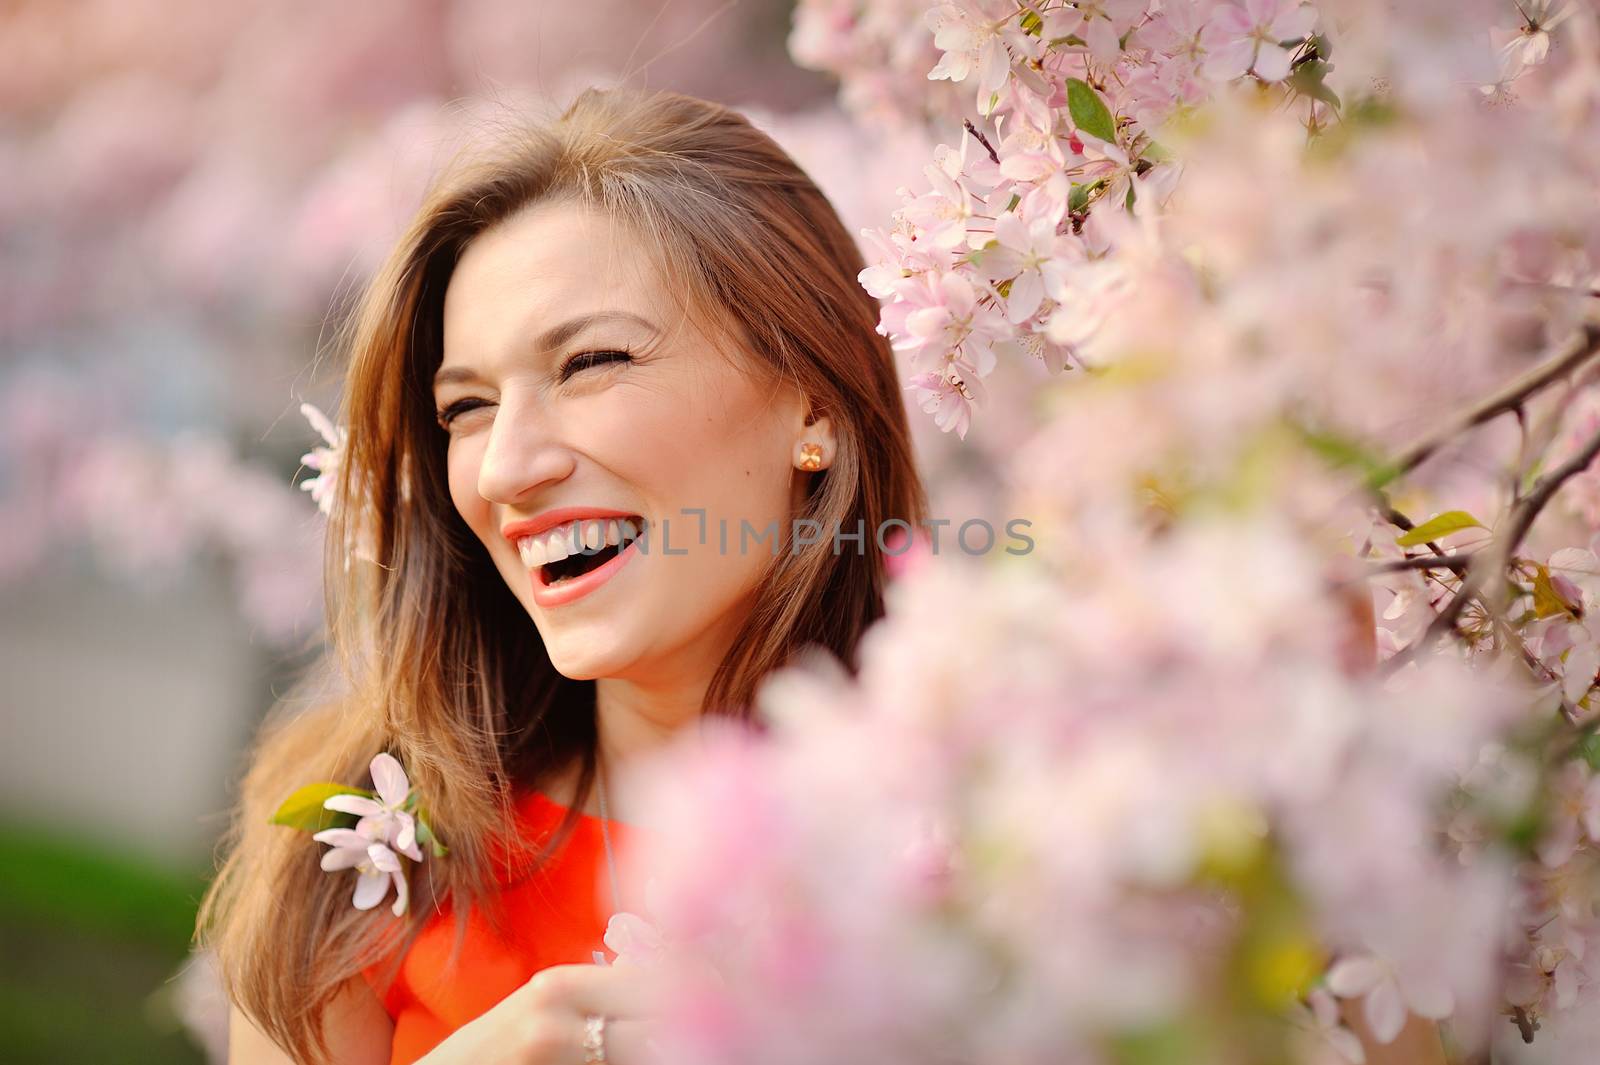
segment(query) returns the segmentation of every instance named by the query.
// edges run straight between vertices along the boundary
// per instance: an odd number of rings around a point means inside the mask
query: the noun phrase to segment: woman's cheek
[[[452,443],[448,452],[447,465],[449,489],[453,504],[465,523],[487,544],[488,503],[477,490],[479,466],[481,459],[481,447],[474,447],[470,440],[462,440]]]

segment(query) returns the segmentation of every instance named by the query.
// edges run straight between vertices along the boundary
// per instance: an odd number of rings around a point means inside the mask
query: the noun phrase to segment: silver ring
[[[605,1053],[604,1031],[607,1018],[603,1015],[587,1015],[585,1022],[585,1031],[583,1043],[585,1054],[584,1065],[603,1065],[607,1061]]]

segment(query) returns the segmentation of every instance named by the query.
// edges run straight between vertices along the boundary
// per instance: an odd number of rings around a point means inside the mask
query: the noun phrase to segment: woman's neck
[[[621,776],[629,764],[670,741],[684,725],[699,718],[701,694],[695,694],[692,701],[678,699],[675,706],[658,699],[643,698],[636,687],[603,680],[597,683],[596,700],[600,762],[608,784]],[[581,758],[573,758],[565,765],[545,774],[537,789],[559,804],[570,808],[574,805],[582,768]],[[613,785],[607,788],[607,813],[610,818],[627,822],[631,819],[619,800],[618,789]],[[600,815],[598,790],[592,783],[581,812],[596,817]]]

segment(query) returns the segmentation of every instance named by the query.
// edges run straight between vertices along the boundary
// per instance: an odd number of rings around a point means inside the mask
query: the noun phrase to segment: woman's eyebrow
[[[591,326],[610,321],[625,321],[638,324],[653,332],[658,331],[652,322],[638,315],[623,311],[604,311],[577,316],[550,328],[540,335],[536,343],[536,350],[549,351],[564,345]],[[435,389],[445,384],[473,382],[479,380],[479,376],[471,367],[443,367],[434,376],[433,385]]]

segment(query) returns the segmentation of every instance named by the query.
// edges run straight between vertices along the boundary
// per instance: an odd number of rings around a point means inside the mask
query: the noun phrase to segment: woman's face
[[[811,475],[794,468],[801,440],[823,440],[825,461],[833,455],[825,419],[807,428],[805,403],[794,389],[775,389],[740,369],[746,357],[692,324],[638,238],[608,217],[569,203],[530,208],[470,242],[454,271],[445,296],[442,364],[434,386],[436,408],[447,423],[449,484],[453,503],[530,614],[558,671],[575,679],[621,677],[644,683],[707,679],[743,621],[750,593],[773,557],[772,537],[739,547],[741,520],[757,531],[785,529]],[[551,585],[550,535],[570,550],[570,523],[527,539],[555,509],[644,519],[645,536],[581,578]],[[579,533],[609,531],[595,519],[578,522]],[[720,544],[719,521],[727,523],[727,548]]]

